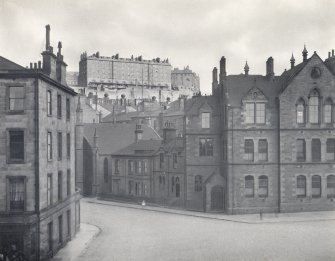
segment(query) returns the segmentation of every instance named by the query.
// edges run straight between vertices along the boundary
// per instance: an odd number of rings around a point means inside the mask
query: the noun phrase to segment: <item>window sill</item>
[[[25,111],[23,110],[8,110],[7,113],[9,115],[20,115],[25,114]]]
[[[25,160],[9,160],[8,159],[7,164],[25,164],[26,163]]]

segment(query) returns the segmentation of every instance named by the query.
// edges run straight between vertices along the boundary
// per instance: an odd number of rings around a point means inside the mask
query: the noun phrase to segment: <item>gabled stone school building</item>
[[[297,65],[292,54],[290,70],[286,70],[279,76],[274,75],[274,61],[271,56],[266,63],[266,75],[249,75],[249,64],[244,67],[245,73],[238,75],[226,75],[226,57],[221,57],[219,77],[217,68],[213,68],[212,96],[199,96],[188,100],[185,106],[186,122],[185,132],[186,146],[186,208],[201,211],[219,211],[231,214],[265,212],[283,212],[329,210],[335,210],[335,138],[334,123],[335,79],[335,57],[333,51],[324,62],[315,51],[310,58],[304,47],[302,61]]]
[[[57,56],[53,53],[53,49],[50,45],[50,27],[46,25],[46,49],[42,52],[43,64],[38,62],[28,68],[24,68],[0,56],[0,185],[1,189],[0,198],[0,253],[9,258],[14,253],[23,255],[27,260],[45,260],[51,257],[73,237],[79,229],[80,217],[79,193],[75,190],[74,139],[75,116],[74,97],[76,93],[66,85],[66,66],[61,53],[62,46],[59,41]]]

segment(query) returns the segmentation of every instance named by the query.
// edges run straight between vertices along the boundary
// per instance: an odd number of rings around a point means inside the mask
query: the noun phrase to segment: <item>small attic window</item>
[[[210,113],[208,112],[203,112],[201,116],[202,128],[210,128]]]

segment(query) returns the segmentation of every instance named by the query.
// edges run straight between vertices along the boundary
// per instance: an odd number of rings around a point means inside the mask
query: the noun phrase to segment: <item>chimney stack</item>
[[[223,80],[226,75],[226,59],[223,55],[220,60],[220,84],[224,83],[223,82]]]
[[[271,58],[270,56],[266,62],[266,76],[271,77],[275,76],[274,75],[274,64],[272,56]]]
[[[46,27],[46,51],[49,51],[50,49],[50,25],[48,25],[44,26]]]

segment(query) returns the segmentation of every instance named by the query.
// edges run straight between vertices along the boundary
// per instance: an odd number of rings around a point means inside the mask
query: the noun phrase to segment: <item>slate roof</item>
[[[199,109],[206,103],[213,109],[213,113],[220,109],[218,101],[216,97],[212,96],[195,96],[197,97],[193,97],[190,99],[186,100],[185,105],[185,113],[188,115],[198,115],[199,113]]]
[[[1,56],[0,57],[0,71],[18,70],[25,70],[25,68],[5,58]]]
[[[135,142],[135,133],[136,123],[129,123],[116,124],[110,123],[90,123],[88,124],[84,124],[84,135],[88,141],[92,146],[93,140],[95,129],[96,129],[98,137],[98,146],[100,154],[112,154],[121,149],[126,147]],[[151,128],[145,125],[142,125],[143,132],[142,135],[142,140],[161,140],[161,137]]]
[[[129,155],[136,156],[152,156],[158,151],[161,146],[162,142],[161,140],[141,140],[137,142],[135,142],[124,148],[115,152],[113,155],[122,156],[131,156]]]
[[[248,92],[251,88],[255,87],[261,90],[265,96],[269,99],[269,102],[273,102],[277,96],[280,90],[281,85],[280,84],[280,77],[277,76],[273,77],[268,77],[260,75],[247,75],[242,74],[238,75],[230,75],[226,77],[224,84],[228,91],[228,97],[230,106],[241,106],[241,100],[246,96]]]

